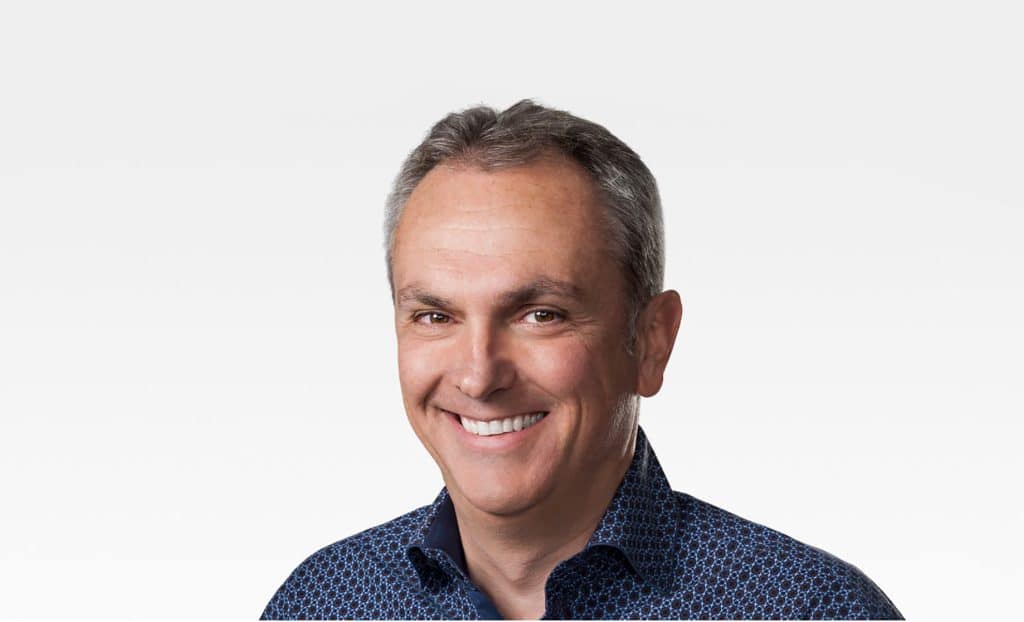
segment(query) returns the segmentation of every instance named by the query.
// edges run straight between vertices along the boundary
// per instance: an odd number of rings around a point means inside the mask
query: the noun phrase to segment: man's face
[[[596,192],[586,172],[568,159],[550,157],[526,166],[488,172],[466,167],[437,166],[422,180],[407,203],[396,232],[392,261],[400,378],[405,408],[413,429],[438,464],[452,497],[488,514],[514,515],[540,504],[570,503],[595,481],[614,476],[631,455],[635,417],[636,364],[626,351],[627,317],[625,280],[609,250]]]

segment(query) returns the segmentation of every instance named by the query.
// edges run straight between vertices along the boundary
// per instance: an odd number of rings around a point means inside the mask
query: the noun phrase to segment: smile
[[[516,416],[498,420],[484,421],[475,420],[459,415],[459,419],[463,427],[469,432],[481,436],[488,436],[521,431],[534,425],[546,416],[547,412],[538,412],[532,414]]]

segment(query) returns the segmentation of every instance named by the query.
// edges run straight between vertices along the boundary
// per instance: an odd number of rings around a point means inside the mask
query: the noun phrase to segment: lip
[[[507,451],[515,448],[523,443],[527,442],[535,436],[535,431],[538,427],[542,426],[550,415],[550,411],[535,411],[548,413],[541,420],[528,428],[515,432],[516,431],[495,435],[479,436],[468,431],[463,427],[458,414],[444,409],[437,409],[449,420],[459,441],[471,449],[481,451]],[[476,420],[480,421],[490,421],[488,420]]]

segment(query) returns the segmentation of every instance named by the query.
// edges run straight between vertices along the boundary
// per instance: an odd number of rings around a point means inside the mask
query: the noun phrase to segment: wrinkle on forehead
[[[514,287],[495,292],[491,296],[494,302],[500,305],[515,306],[545,296],[555,296],[576,301],[583,301],[586,296],[586,290],[574,283],[551,278],[546,276],[540,276]],[[444,307],[453,305],[451,301],[433,292],[422,284],[416,282],[402,288],[396,292],[396,300],[399,305],[411,302],[425,302]]]
[[[522,258],[522,263],[551,262],[572,264],[580,262],[590,263],[595,260],[594,254],[603,250],[603,245],[598,248],[576,242],[582,237],[588,236],[588,229],[556,222],[548,224],[541,222],[522,223],[522,217],[507,212],[474,222],[466,222],[458,214],[449,219],[438,218],[431,222],[413,222],[403,233],[415,232],[401,237],[396,241],[396,248],[402,248],[396,255],[405,255],[421,266],[447,260],[459,261],[459,257],[471,257],[481,260],[507,261]]]
[[[549,162],[545,164],[487,172],[472,168],[436,169],[427,175],[410,197],[397,226],[393,252],[394,284],[398,289],[414,281],[439,285],[450,278],[449,286],[468,287],[478,293],[516,287],[542,275],[590,288],[603,289],[608,283],[607,273],[618,268],[608,249],[605,223],[588,174],[572,162]]]

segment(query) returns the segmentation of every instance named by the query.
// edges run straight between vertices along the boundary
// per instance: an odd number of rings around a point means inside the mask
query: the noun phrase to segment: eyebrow
[[[568,282],[545,277],[541,277],[513,290],[501,293],[498,297],[498,301],[501,306],[513,308],[546,295],[550,295],[579,300],[584,299],[583,290],[578,286]],[[450,308],[454,305],[450,300],[432,293],[416,285],[410,285],[403,288],[396,293],[396,305],[401,305],[413,302],[428,306],[442,308]]]

